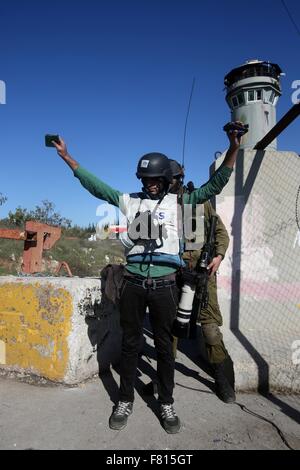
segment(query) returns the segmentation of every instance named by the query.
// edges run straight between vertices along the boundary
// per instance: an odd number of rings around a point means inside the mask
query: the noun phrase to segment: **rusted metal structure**
[[[25,230],[0,229],[0,238],[20,240],[24,240],[24,247],[22,268],[22,272],[30,274],[41,272],[42,268],[42,262],[43,250],[50,250],[61,237],[61,228],[52,226],[34,221],[27,221],[25,224]]]
[[[64,262],[61,262],[56,270],[56,274],[58,274],[61,270],[63,268],[65,269],[69,277],[73,277],[73,275],[68,264],[69,263],[67,263],[63,261]]]

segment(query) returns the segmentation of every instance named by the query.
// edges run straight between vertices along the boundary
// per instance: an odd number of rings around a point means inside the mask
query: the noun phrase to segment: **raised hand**
[[[68,154],[67,147],[65,143],[61,137],[59,136],[60,143],[59,144],[54,141],[52,141],[52,142],[56,149],[58,154],[62,157],[66,157]]]

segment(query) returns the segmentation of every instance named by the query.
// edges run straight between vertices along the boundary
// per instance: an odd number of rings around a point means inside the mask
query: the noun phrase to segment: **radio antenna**
[[[190,96],[189,99],[188,107],[186,117],[184,130],[183,147],[182,162],[182,166],[184,169],[185,157],[185,148],[186,136],[187,126],[190,109],[192,97],[194,89],[195,81],[195,76],[193,79]]]

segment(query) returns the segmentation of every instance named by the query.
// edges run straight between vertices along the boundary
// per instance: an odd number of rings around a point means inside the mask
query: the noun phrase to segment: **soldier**
[[[225,347],[222,334],[219,327],[222,326],[222,317],[218,303],[217,292],[216,273],[224,257],[229,244],[229,237],[226,229],[221,219],[216,213],[208,201],[203,203],[204,209],[204,239],[206,238],[210,228],[210,222],[213,215],[218,216],[218,221],[215,233],[215,254],[211,262],[208,267],[210,270],[210,275],[208,283],[208,306],[199,310],[196,323],[200,322],[207,354],[207,358],[213,369],[215,377],[216,394],[220,399],[226,403],[232,403],[235,401],[234,382],[234,372],[233,363]],[[184,174],[182,166],[174,160],[170,160],[173,176],[173,184],[170,191],[178,194],[179,199],[189,190],[183,186],[183,180]],[[201,250],[184,251],[183,258],[190,269],[195,269],[197,261],[201,254]]]

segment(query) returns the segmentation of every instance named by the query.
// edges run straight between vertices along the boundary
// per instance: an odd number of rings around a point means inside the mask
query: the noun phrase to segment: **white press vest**
[[[154,264],[162,264],[177,267],[184,265],[180,256],[180,238],[178,229],[177,194],[167,194],[158,205],[158,200],[149,199],[141,193],[134,193],[132,194],[123,194],[120,199],[120,209],[124,218],[119,220],[120,225],[127,224],[127,228],[135,220],[137,213],[151,212],[153,223],[157,230],[154,230],[154,234],[158,234],[159,224],[161,227],[162,237],[140,243],[140,242],[133,240],[131,247],[128,247],[127,256],[127,261],[140,263],[142,262]]]
[[[204,208],[203,204],[199,205],[195,208],[184,206],[184,213],[182,222],[182,210],[178,203],[176,194],[167,194],[158,205],[158,200],[149,199],[142,193],[135,193],[131,194],[123,194],[120,199],[120,208],[122,215],[119,222],[121,226],[126,224],[128,228],[136,217],[137,213],[151,212],[153,221],[155,226],[162,225],[162,237],[155,240],[140,243],[139,241],[129,239],[127,234],[122,236],[121,240],[126,247],[127,261],[131,262],[169,265],[173,267],[185,266],[185,264],[180,255],[186,250],[198,250],[203,247],[204,239]],[[191,219],[195,220],[195,226],[192,237],[185,238],[182,232],[183,228],[191,236]],[[159,230],[153,230],[156,235]]]

